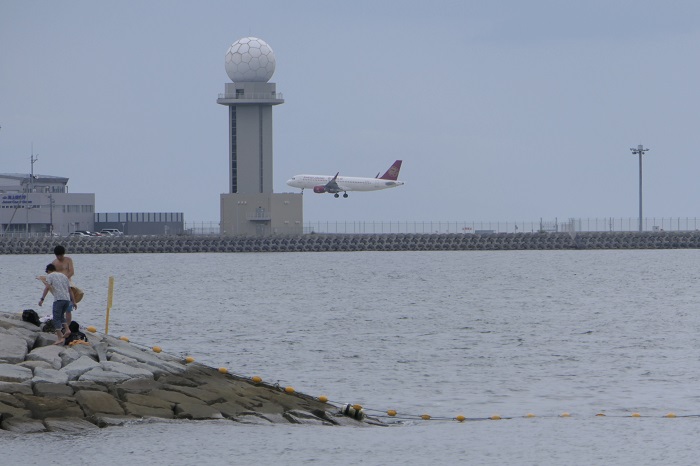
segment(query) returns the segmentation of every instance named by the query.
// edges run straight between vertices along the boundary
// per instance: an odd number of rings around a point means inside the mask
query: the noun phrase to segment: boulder
[[[128,375],[117,372],[105,371],[100,367],[96,367],[84,373],[79,377],[79,381],[84,381],[105,384],[112,384],[124,382],[130,378]]]
[[[89,356],[93,361],[98,361],[98,356],[96,350],[92,346],[79,344],[81,345],[67,346],[63,346],[64,350],[60,354],[62,362],[62,366],[66,366],[79,359],[83,356]]]
[[[45,397],[68,397],[73,396],[74,392],[73,388],[69,386],[64,383],[46,383],[42,382],[40,383],[34,383],[33,387],[33,391],[36,396]]]
[[[99,363],[90,357],[84,355],[62,368],[62,371],[66,373],[69,380],[76,380],[85,373],[95,368],[99,368]]]
[[[46,428],[42,421],[38,420],[20,417],[11,417],[13,418],[3,419],[0,425],[2,429],[12,432],[22,434],[45,432]]]
[[[202,403],[185,402],[176,404],[174,411],[177,418],[198,420],[209,419],[225,419],[221,412],[212,407]]]
[[[37,367],[34,371],[34,376],[31,382],[35,384],[40,383],[67,384],[68,380],[68,376],[66,372],[61,370],[41,368],[42,367]]]
[[[106,371],[116,372],[127,375],[130,379],[145,378],[154,378],[153,372],[147,369],[118,362],[112,361],[105,362],[101,362],[100,364],[102,368]]]
[[[28,353],[28,349],[24,339],[20,336],[11,334],[5,331],[0,334],[0,363],[5,363],[14,364],[19,363],[25,360]]]
[[[118,401],[111,395],[107,393],[95,391],[81,391],[76,394],[75,398],[87,416],[102,415],[123,415],[125,414],[124,410]]]
[[[26,418],[31,418],[31,412],[23,407],[25,405],[17,406],[14,404],[8,404],[0,401],[0,419],[8,419],[13,417]]]
[[[126,393],[142,394],[146,394],[154,390],[159,389],[164,385],[161,382],[150,379],[140,378],[142,379],[133,379],[127,380],[116,386],[115,386],[114,390],[120,399],[126,399]]]
[[[20,383],[31,379],[33,375],[32,370],[28,368],[13,364],[6,364],[2,363],[0,366],[0,382]]]
[[[33,419],[43,419],[55,417],[84,417],[84,413],[75,401],[75,400],[67,398],[54,398],[42,397],[31,395],[17,395],[17,399],[23,402],[26,408],[31,411]]]
[[[33,394],[32,386],[30,380],[21,383],[7,382],[0,382],[0,393],[21,394]]]
[[[52,418],[43,420],[47,430],[51,432],[78,433],[88,430],[96,430],[100,428],[98,426],[84,419],[68,418]]]
[[[53,369],[61,369],[62,365],[60,354],[63,349],[61,345],[51,345],[42,347],[36,348],[29,353],[26,357],[27,360],[32,361],[44,361],[50,364]]]
[[[35,372],[36,368],[52,369],[52,365],[44,361],[24,361],[20,363],[17,365],[24,367],[26,367]]]

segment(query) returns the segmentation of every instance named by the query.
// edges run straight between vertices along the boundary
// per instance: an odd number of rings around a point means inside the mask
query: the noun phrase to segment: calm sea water
[[[336,403],[360,403],[374,415],[393,409],[405,417],[427,414],[447,420],[407,420],[388,428],[342,428],[280,425],[250,426],[228,422],[144,422],[77,435],[45,434],[20,437],[0,432],[3,459],[10,464],[45,464],[56,450],[67,453],[74,464],[122,464],[136,461],[157,464],[424,464],[441,463],[554,465],[569,464],[695,464],[700,427],[699,273],[700,251],[692,250],[622,251],[384,252],[114,255],[75,255],[76,282],[87,294],[73,318],[104,331],[108,276],[115,276],[115,289],[108,333],[128,336],[134,344],[158,345],[170,353],[193,356],[198,362],[278,383],[312,395],[326,395]],[[52,258],[48,256],[0,256],[0,301],[5,312],[36,306],[42,287],[34,278]],[[480,419],[496,414],[514,419],[457,422],[448,420],[459,414]],[[664,418],[671,411],[680,417]]]

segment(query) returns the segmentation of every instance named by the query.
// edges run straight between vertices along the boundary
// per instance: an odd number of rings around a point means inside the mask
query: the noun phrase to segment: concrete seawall
[[[409,251],[466,250],[559,250],[582,249],[689,249],[700,248],[700,231],[680,232],[590,232],[574,234],[564,233],[511,233],[489,234],[313,234],[290,236],[249,237],[245,236],[143,236],[76,238],[0,238],[0,254],[45,254],[51,251],[56,244],[64,244],[72,254],[172,253],[207,252],[315,252],[338,251]]]
[[[0,431],[23,433],[54,431],[72,432],[110,426],[122,425],[147,418],[166,419],[209,419],[251,424],[286,423],[337,426],[383,425],[372,419],[357,420],[341,414],[338,408],[329,402],[251,377],[240,376],[158,351],[102,334],[86,332],[90,343],[72,346],[54,345],[55,334],[43,332],[37,326],[21,320],[21,314],[0,313]]]

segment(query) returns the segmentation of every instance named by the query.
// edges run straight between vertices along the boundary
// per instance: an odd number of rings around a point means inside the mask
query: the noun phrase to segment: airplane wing
[[[327,193],[338,193],[342,191],[344,191],[337,183],[337,178],[339,174],[339,172],[337,172],[335,176],[324,186]]]

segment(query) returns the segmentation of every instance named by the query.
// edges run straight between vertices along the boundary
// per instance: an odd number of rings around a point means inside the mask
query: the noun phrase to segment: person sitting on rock
[[[76,321],[72,321],[69,325],[70,335],[65,338],[65,345],[70,345],[72,346],[76,344],[84,343],[88,343],[88,338],[84,333],[80,331],[80,326]]]
[[[77,308],[73,292],[70,286],[69,279],[63,274],[56,271],[56,267],[53,263],[46,265],[46,282],[42,296],[38,304],[42,306],[48,292],[51,291],[54,297],[53,308],[53,319],[56,330],[57,341],[56,345],[64,344],[64,338],[71,334],[66,321],[66,313],[70,311],[72,303],[74,308]]]

